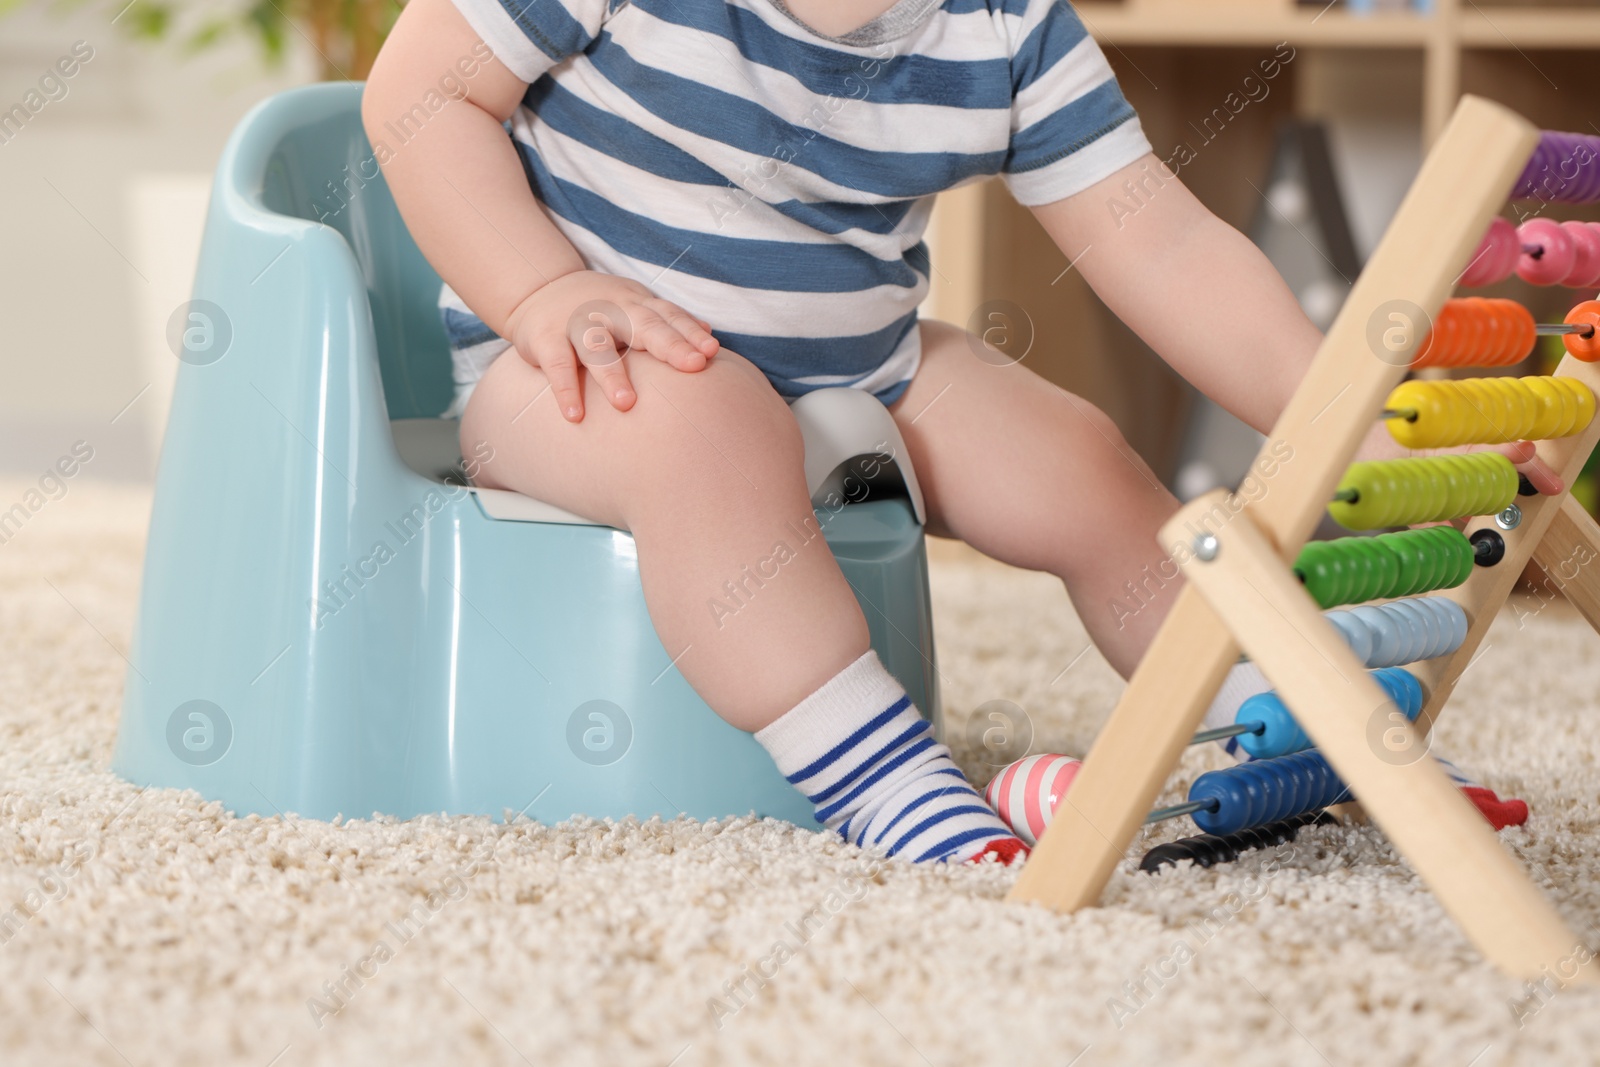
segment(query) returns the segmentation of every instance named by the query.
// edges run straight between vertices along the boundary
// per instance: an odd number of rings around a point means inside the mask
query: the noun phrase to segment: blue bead
[[[1348,791],[1319,751],[1309,750],[1278,758],[1257,761],[1201,775],[1190,790],[1189,800],[1215,800],[1216,810],[1194,812],[1193,820],[1204,833],[1223,835],[1287,818],[1293,815],[1321,809],[1349,799]]]
[[[1260,724],[1260,732],[1241,735],[1238,740],[1247,753],[1259,759],[1282,755],[1309,747],[1310,741],[1292,714],[1275,692],[1266,692],[1249,698],[1241,704],[1235,719],[1236,724]]]

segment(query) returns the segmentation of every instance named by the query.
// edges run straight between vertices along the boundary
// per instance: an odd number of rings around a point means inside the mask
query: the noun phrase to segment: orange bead
[[[1509,352],[1506,364],[1515,363],[1527,358],[1533,351],[1537,343],[1537,330],[1533,315],[1523,306],[1510,301],[1519,313],[1514,316],[1514,327],[1512,331],[1512,339],[1508,342]]]
[[[1576,359],[1586,362],[1600,361],[1600,300],[1588,300],[1577,305],[1569,311],[1564,320],[1568,324],[1590,326],[1590,333],[1588,337],[1577,334],[1564,335],[1563,341],[1567,351]]]
[[[1482,365],[1498,365],[1505,361],[1506,337],[1511,331],[1510,316],[1494,302],[1486,300],[1481,319],[1479,346],[1473,353]]]
[[[1501,366],[1517,363],[1528,356],[1534,345],[1536,331],[1532,314],[1515,300],[1469,297],[1447,300],[1436,319],[1433,328],[1420,346],[1412,365],[1418,367]]]
[[[1481,349],[1485,331],[1485,307],[1480,298],[1469,298],[1459,309],[1459,313],[1455,317],[1451,347],[1444,353],[1446,366],[1462,366]]]

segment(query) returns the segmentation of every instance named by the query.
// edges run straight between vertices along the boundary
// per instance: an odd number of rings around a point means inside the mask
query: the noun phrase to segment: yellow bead
[[[1521,379],[1501,378],[1404,382],[1389,395],[1388,408],[1415,412],[1415,419],[1388,419],[1391,434],[1400,445],[1415,449],[1440,448],[1472,443],[1492,444],[1563,437],[1578,433],[1594,419],[1596,400],[1590,387],[1572,378],[1534,377]]]

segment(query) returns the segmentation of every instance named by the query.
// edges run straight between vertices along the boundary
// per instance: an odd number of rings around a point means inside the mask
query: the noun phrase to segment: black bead
[[[1475,557],[1474,562],[1480,566],[1492,566],[1500,562],[1505,553],[1505,543],[1503,538],[1497,531],[1486,528],[1474,532],[1469,539],[1473,546]]]
[[[1332,823],[1338,821],[1325,811],[1303,813],[1284,820],[1222,836],[1203,834],[1160,845],[1150,850],[1141,860],[1140,870],[1153,874],[1165,866],[1174,866],[1182,860],[1190,860],[1199,866],[1208,868],[1218,863],[1234,862],[1243,851],[1274,847],[1294,840],[1300,828],[1306,825]]]

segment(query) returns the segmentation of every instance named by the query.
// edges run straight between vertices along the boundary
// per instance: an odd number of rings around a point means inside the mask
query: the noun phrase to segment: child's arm
[[[1258,431],[1268,434],[1306,372],[1322,338],[1267,257],[1241,233],[1212,215],[1175,176],[1169,178],[1152,154],[1074,196],[1032,209],[1042,225],[1107,306],[1195,387]],[[1560,481],[1526,442],[1501,448],[1543,493],[1560,491]],[[1377,419],[1359,454],[1368,459],[1408,456]],[[1143,185],[1139,208],[1129,215],[1124,183]],[[1125,209],[1113,213],[1113,201]]]
[[[1243,234],[1212,215],[1176,177],[1163,177],[1157,189],[1146,175],[1163,175],[1162,164],[1149,155],[1076,195],[1032,209],[1049,234],[1108,307],[1173,367],[1203,393],[1259,431],[1268,433],[1310,364],[1321,338],[1272,264]],[[1143,206],[1131,214],[1112,211],[1111,204],[1128,205],[1123,184],[1130,180],[1144,182]]]
[[[546,215],[531,190],[516,149],[502,125],[515,111],[528,86],[491,54],[450,0],[411,0],[378,57],[363,96],[362,118],[402,217],[425,257],[486,325],[514,344],[522,357],[545,371],[565,416],[575,422],[583,416],[575,343],[587,347],[585,363],[615,407],[625,411],[635,399],[617,348],[631,345],[686,371],[699,370],[718,347],[707,325],[633,281],[588,271],[578,253]],[[568,321],[583,305],[603,301],[618,307],[627,318],[627,331]],[[431,114],[424,101],[446,98],[444,106]],[[411,138],[401,143],[394,131],[410,124]]]

